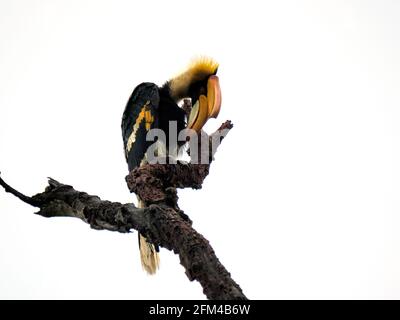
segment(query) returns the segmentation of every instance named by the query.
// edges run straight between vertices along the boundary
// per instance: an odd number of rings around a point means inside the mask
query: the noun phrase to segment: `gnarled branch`
[[[111,231],[128,232],[135,230],[141,233],[150,241],[179,255],[180,261],[186,271],[186,274],[191,281],[196,280],[202,285],[204,294],[210,299],[246,299],[241,289],[218,259],[208,241],[192,227],[190,219],[178,208],[175,188],[189,187],[198,189],[209,172],[209,164],[195,164],[179,162],[175,164],[151,164],[140,167],[132,171],[127,177],[127,182],[130,190],[146,201],[148,208],[137,208],[132,204],[124,204],[102,200],[99,197],[75,190],[72,186],[66,185],[50,178],[45,191],[31,197],[24,195],[10,186],[0,177],[0,184],[4,189],[28,204],[39,208],[38,214],[45,217],[65,216],[78,218],[89,224],[93,229],[103,229]],[[232,128],[231,122],[226,122],[219,130]]]

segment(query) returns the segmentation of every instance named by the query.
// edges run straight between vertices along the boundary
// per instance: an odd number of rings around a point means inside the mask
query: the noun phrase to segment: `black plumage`
[[[128,164],[129,171],[139,166],[144,158],[147,150],[154,141],[146,141],[146,135],[149,130],[155,128],[162,129],[166,136],[166,147],[168,151],[169,133],[169,121],[176,121],[178,133],[185,128],[185,113],[170,96],[168,88],[164,87],[161,88],[152,83],[142,83],[135,88],[129,99],[124,111],[121,125],[126,159]],[[145,111],[149,112],[153,118],[150,125],[146,125],[146,118],[139,119],[140,113]],[[133,144],[128,147],[129,139],[133,140],[132,135],[135,129],[135,123],[137,126]]]

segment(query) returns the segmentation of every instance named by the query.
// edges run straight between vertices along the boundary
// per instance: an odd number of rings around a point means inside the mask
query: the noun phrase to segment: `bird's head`
[[[171,97],[177,102],[184,98],[191,98],[192,104],[192,110],[188,122],[188,128],[192,129],[199,132],[209,118],[217,118],[221,105],[221,90],[219,84],[219,80],[216,74],[219,66],[217,62],[210,58],[206,57],[201,57],[193,61],[184,72],[175,77],[166,83],[166,86],[168,86]]]

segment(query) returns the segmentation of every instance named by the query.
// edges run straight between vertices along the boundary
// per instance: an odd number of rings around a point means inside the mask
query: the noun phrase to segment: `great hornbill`
[[[218,77],[216,75],[219,64],[212,59],[203,57],[193,61],[184,72],[173,78],[160,87],[153,83],[141,83],[135,88],[128,101],[122,117],[122,133],[126,158],[129,171],[147,163],[147,157],[146,153],[149,147],[155,141],[146,141],[146,135],[152,129],[161,129],[165,134],[166,140],[159,149],[169,153],[169,123],[175,120],[178,133],[185,128],[193,129],[198,133],[210,117],[216,118],[219,112],[221,104],[221,94]],[[150,274],[154,274],[159,266],[158,247],[148,242],[145,237],[139,234],[139,244],[142,267]],[[178,104],[183,98],[190,98],[193,106],[186,125],[186,113]],[[139,198],[139,207],[145,206]],[[176,146],[183,143],[176,142]]]

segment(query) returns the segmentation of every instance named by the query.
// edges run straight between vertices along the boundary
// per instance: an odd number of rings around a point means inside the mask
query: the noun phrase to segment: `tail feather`
[[[155,246],[147,241],[145,237],[140,234],[139,235],[139,247],[140,251],[141,263],[143,268],[147,273],[151,275],[155,274],[160,264],[159,254],[158,253]]]
[[[159,250],[158,246],[156,246],[148,242],[144,236],[139,233],[139,246],[141,262],[143,268],[149,275],[154,275],[158,269],[160,264],[160,260],[158,252]],[[142,200],[138,198],[138,208],[144,208],[145,204]]]

